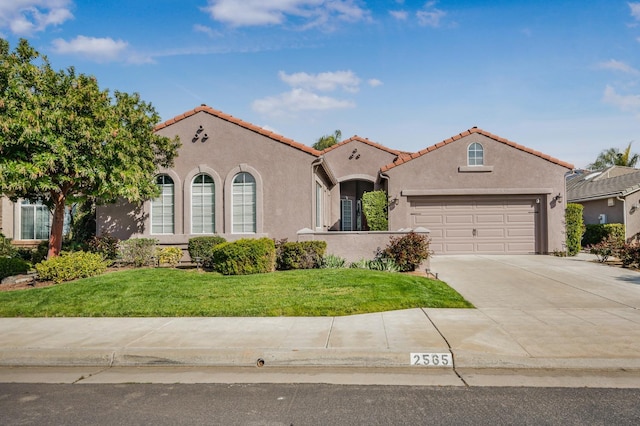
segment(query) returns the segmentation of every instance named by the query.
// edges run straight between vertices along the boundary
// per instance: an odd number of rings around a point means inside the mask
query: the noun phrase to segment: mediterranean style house
[[[156,126],[157,133],[170,137],[179,136],[182,144],[173,168],[158,171],[156,182],[162,191],[158,198],[137,206],[124,202],[97,207],[97,234],[108,233],[118,238],[153,237],[163,244],[184,246],[194,236],[217,234],[231,240],[247,237],[262,237],[295,240],[323,239],[329,242],[329,252],[349,253],[364,245],[388,242],[388,235],[413,229],[430,233],[432,249],[438,254],[487,253],[521,254],[550,252],[564,249],[564,227],[565,173],[574,166],[474,127],[416,153],[397,151],[356,135],[321,152],[205,105],[200,106]],[[362,194],[373,190],[385,190],[389,198],[389,233],[369,232],[362,210]],[[42,236],[30,233],[32,205],[2,201],[3,233],[19,241]],[[384,235],[385,241],[376,240],[376,235]]]

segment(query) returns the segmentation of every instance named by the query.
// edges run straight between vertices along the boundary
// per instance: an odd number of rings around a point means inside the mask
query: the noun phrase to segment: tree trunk
[[[51,230],[49,241],[48,259],[59,255],[62,247],[63,231],[64,226],[65,206],[66,197],[61,194],[55,194],[53,198],[54,202],[53,214]]]

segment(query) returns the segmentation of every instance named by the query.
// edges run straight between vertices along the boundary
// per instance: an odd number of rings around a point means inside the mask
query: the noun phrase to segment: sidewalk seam
[[[328,349],[333,328],[334,327],[335,317],[332,317],[331,323],[325,344],[325,349]]]

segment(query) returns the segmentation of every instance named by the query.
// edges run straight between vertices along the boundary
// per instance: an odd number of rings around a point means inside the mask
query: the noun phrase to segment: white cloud
[[[612,105],[618,108],[623,111],[628,112],[640,113],[640,95],[624,95],[618,94],[614,88],[608,85],[607,84],[603,97],[603,101],[608,104]]]
[[[634,3],[629,2],[628,5],[629,5],[631,14],[635,19],[640,21],[640,3],[638,2],[632,2]]]
[[[220,33],[207,26],[198,24],[193,25],[193,31],[203,33],[212,38],[219,36],[220,36]]]
[[[114,40],[111,38],[101,38],[89,37],[81,35],[70,41],[66,41],[59,38],[52,41],[54,51],[61,54],[72,54],[81,56],[93,61],[101,63],[106,62],[119,62],[142,63],[152,62],[150,58],[146,56],[128,52],[128,43],[122,40]]]
[[[208,5],[203,8],[214,20],[227,23],[233,26],[250,26],[277,25],[285,23],[289,18],[298,18],[308,22],[303,27],[316,27],[337,20],[351,22],[355,22],[369,18],[370,12],[360,7],[357,0],[334,0],[330,1],[320,0],[245,0],[241,2],[236,0],[208,0]]]
[[[295,88],[290,91],[279,95],[256,100],[252,104],[252,108],[259,113],[274,116],[280,116],[301,111],[318,111],[351,108],[355,106],[354,102],[347,100],[341,100],[326,96],[322,96],[307,90],[299,88]]]
[[[446,16],[446,12],[436,8],[435,7],[436,1],[430,1],[425,4],[424,8],[416,13],[417,18],[420,25],[425,26],[433,27],[435,28],[440,26],[440,21]]]
[[[377,87],[383,85],[383,82],[377,79],[370,79],[366,82],[372,87]]]
[[[280,79],[292,87],[323,91],[334,91],[339,87],[348,92],[357,92],[359,89],[360,79],[351,71],[345,71],[327,72],[316,74],[310,74],[303,72],[290,74],[280,71],[279,74]]]
[[[389,11],[389,14],[394,18],[398,20],[403,20],[401,21],[407,20],[408,16],[408,12],[403,10],[398,10],[396,11]]]
[[[623,62],[612,59],[611,60],[604,62],[599,63],[598,66],[600,68],[610,70],[617,71],[633,75],[640,75],[640,71]]]
[[[0,28],[7,28],[13,33],[17,35],[30,35],[36,32],[44,31],[47,27],[59,25],[68,20],[74,18],[70,10],[71,0],[14,0],[8,1],[4,0],[0,2]]]

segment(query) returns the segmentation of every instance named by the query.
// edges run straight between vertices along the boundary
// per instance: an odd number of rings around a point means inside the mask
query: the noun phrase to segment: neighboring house
[[[583,204],[583,218],[585,224],[612,223],[620,223],[625,225],[625,239],[635,238],[640,232],[640,170],[627,167],[613,166],[600,171],[587,172],[568,178],[567,183],[567,192],[568,202]]]
[[[323,239],[334,241],[336,236],[344,236],[338,245],[344,250],[388,242],[388,235],[369,232],[360,206],[363,192],[379,189],[387,191],[389,198],[389,233],[426,228],[431,232],[432,248],[438,254],[477,253],[545,253],[564,249],[565,240],[564,229],[565,175],[573,166],[479,129],[474,128],[413,154],[391,149],[356,135],[322,152],[203,105],[156,126],[157,133],[170,137],[179,136],[182,144],[173,168],[159,171],[156,180],[162,191],[161,197],[137,206],[125,202],[97,207],[97,230],[99,234],[109,233],[118,238],[151,237],[164,244],[185,246],[191,236],[218,234],[229,240],[245,237],[267,236],[271,238],[295,240]],[[375,246],[366,253],[374,254]]]

